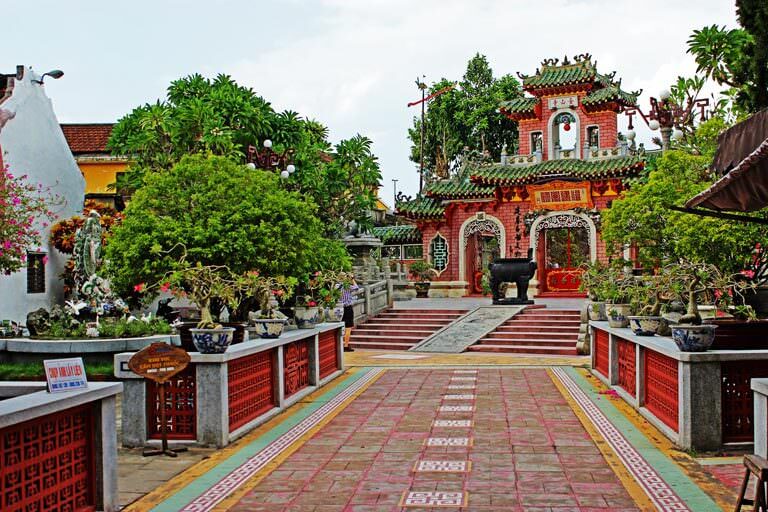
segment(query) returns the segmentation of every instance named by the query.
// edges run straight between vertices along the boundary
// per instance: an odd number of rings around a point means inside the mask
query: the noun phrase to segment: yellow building
[[[110,189],[109,185],[114,184],[118,175],[125,171],[128,165],[127,159],[113,156],[105,148],[112,131],[114,124],[110,123],[84,123],[82,124],[61,124],[62,130],[74,157],[85,179],[85,199],[92,199],[117,208],[121,210],[123,206],[122,197],[117,194],[115,190]]]

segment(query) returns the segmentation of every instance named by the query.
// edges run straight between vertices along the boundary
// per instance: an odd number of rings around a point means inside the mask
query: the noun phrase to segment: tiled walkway
[[[550,512],[664,510],[716,511],[722,509],[687,476],[685,471],[615,408],[578,369],[568,368],[463,367],[419,368],[361,368],[353,371],[346,380],[308,400],[296,411],[212,457],[128,509],[154,512],[223,510],[244,511],[405,511],[434,509],[461,510],[545,511]]]

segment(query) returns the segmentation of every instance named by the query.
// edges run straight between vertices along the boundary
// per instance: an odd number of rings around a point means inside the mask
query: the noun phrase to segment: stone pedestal
[[[379,239],[371,235],[348,236],[343,239],[343,242],[353,257],[353,265],[354,266],[356,278],[364,282],[380,280],[380,271],[377,260],[371,254],[372,250],[383,247],[383,242]]]

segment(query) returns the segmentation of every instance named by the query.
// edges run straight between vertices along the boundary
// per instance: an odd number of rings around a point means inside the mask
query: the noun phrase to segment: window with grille
[[[430,256],[432,265],[438,272],[442,272],[447,267],[448,261],[448,246],[447,241],[443,236],[438,233],[430,242]]]
[[[403,245],[404,259],[423,259],[423,246],[420,244],[415,244],[413,245]]]
[[[45,264],[44,260],[45,254],[41,253],[27,253],[27,293],[31,294],[38,293],[45,293]]]

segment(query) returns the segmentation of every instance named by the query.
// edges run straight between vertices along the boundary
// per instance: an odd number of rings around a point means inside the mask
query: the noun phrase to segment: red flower
[[[145,283],[143,282],[134,286],[134,291],[139,293],[143,291],[145,287]]]
[[[166,282],[161,284],[160,289],[162,292],[166,292],[169,291],[170,287],[171,286],[169,282]]]

